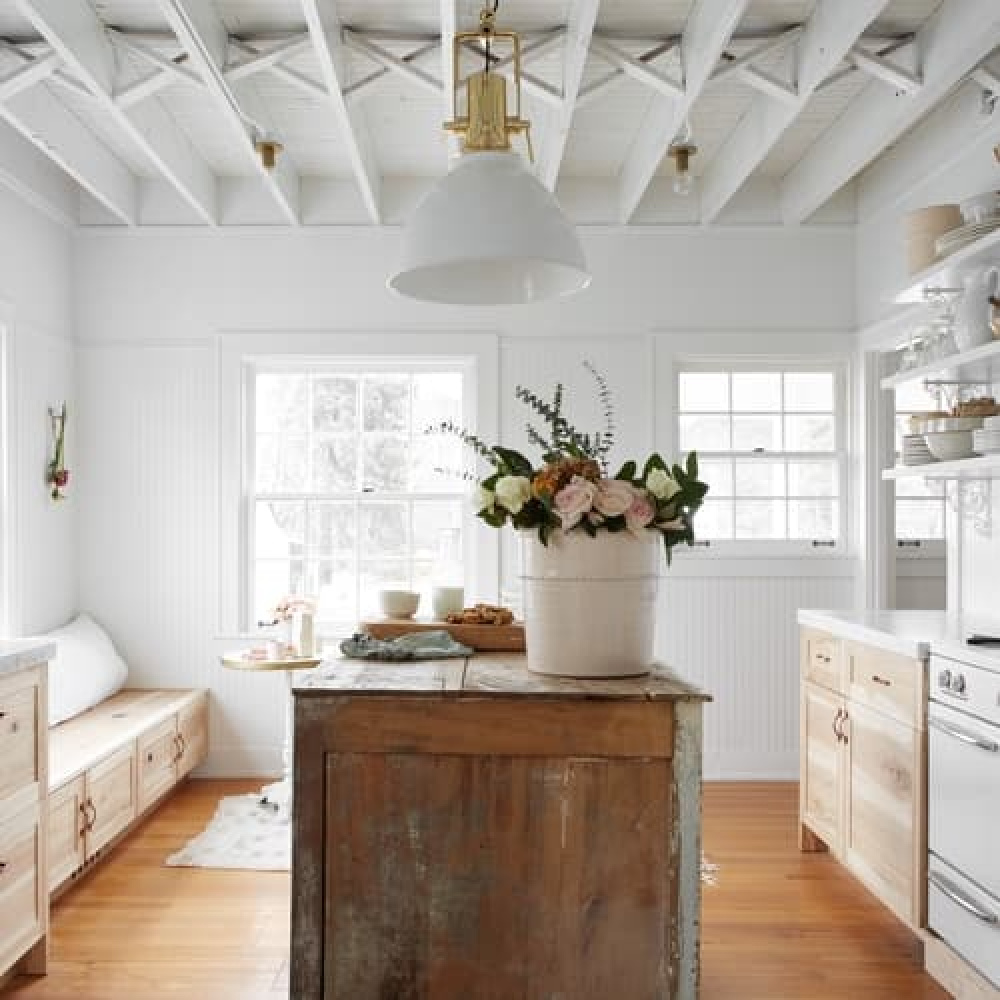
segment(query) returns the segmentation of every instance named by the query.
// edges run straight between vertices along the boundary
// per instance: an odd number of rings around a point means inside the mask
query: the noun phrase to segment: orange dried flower
[[[537,497],[545,496],[552,497],[576,476],[595,482],[601,478],[601,469],[596,461],[588,459],[563,459],[545,466],[536,474],[532,483],[532,494]]]

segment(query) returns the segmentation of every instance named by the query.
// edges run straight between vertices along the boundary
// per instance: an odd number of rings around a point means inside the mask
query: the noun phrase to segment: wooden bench
[[[90,710],[49,730],[48,813],[48,880],[50,893],[55,894],[96,862],[107,849],[196,767],[206,757],[208,744],[208,696],[204,690],[152,690],[126,689]]]

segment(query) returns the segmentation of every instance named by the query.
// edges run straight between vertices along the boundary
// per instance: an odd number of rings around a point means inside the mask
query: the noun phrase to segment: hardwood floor
[[[54,908],[50,975],[41,979],[17,979],[8,990],[19,1000],[276,1000],[287,996],[288,878],[283,874],[170,869],[161,861],[205,825],[219,797],[257,788],[250,782],[206,782],[190,782],[119,848],[111,859],[61,898]],[[921,972],[918,946],[906,930],[827,855],[799,854],[796,844],[797,789],[790,784],[711,784],[705,794],[705,852],[720,868],[717,885],[705,887],[701,1000],[947,1000],[948,995]]]

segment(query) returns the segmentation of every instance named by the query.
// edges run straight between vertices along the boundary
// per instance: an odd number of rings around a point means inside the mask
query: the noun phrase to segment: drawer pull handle
[[[873,682],[879,685],[886,687],[890,687],[892,682],[888,679],[882,677],[876,674],[872,676]]]
[[[937,873],[930,873],[929,882],[950,900],[983,922],[995,926],[1000,924],[1000,918],[997,914],[979,907],[976,902],[968,897],[955,885],[949,880]]]
[[[833,721],[833,730],[839,742],[847,743],[847,737],[843,727],[848,718],[847,712],[843,709],[838,709],[837,713]]]
[[[187,748],[186,740],[183,733],[178,733],[178,738],[180,746],[180,756],[183,757],[186,752]]]
[[[154,759],[154,755],[152,751],[147,751],[146,760],[147,763],[152,763]]]
[[[1000,746],[997,742],[979,736],[962,728],[944,722],[937,718],[931,718],[928,723],[930,727],[963,743],[991,753],[1000,753]]]
[[[817,653],[816,656],[817,661],[828,665],[831,661],[831,655],[822,653]]]

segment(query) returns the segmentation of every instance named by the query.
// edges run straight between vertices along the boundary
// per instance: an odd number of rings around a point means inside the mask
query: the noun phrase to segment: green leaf
[[[531,477],[533,470],[531,463],[524,455],[512,449],[507,449],[498,445],[493,448],[494,453],[499,457],[510,471],[512,475]]]
[[[626,530],[627,526],[624,516],[609,517],[605,522],[605,525],[608,531],[614,533],[618,533]]]
[[[624,463],[616,475],[614,479],[621,480],[630,482],[634,481],[637,468],[636,462],[630,460]]]
[[[698,461],[696,451],[692,451],[688,454],[686,464],[688,476],[693,479],[697,479],[698,471]]]

